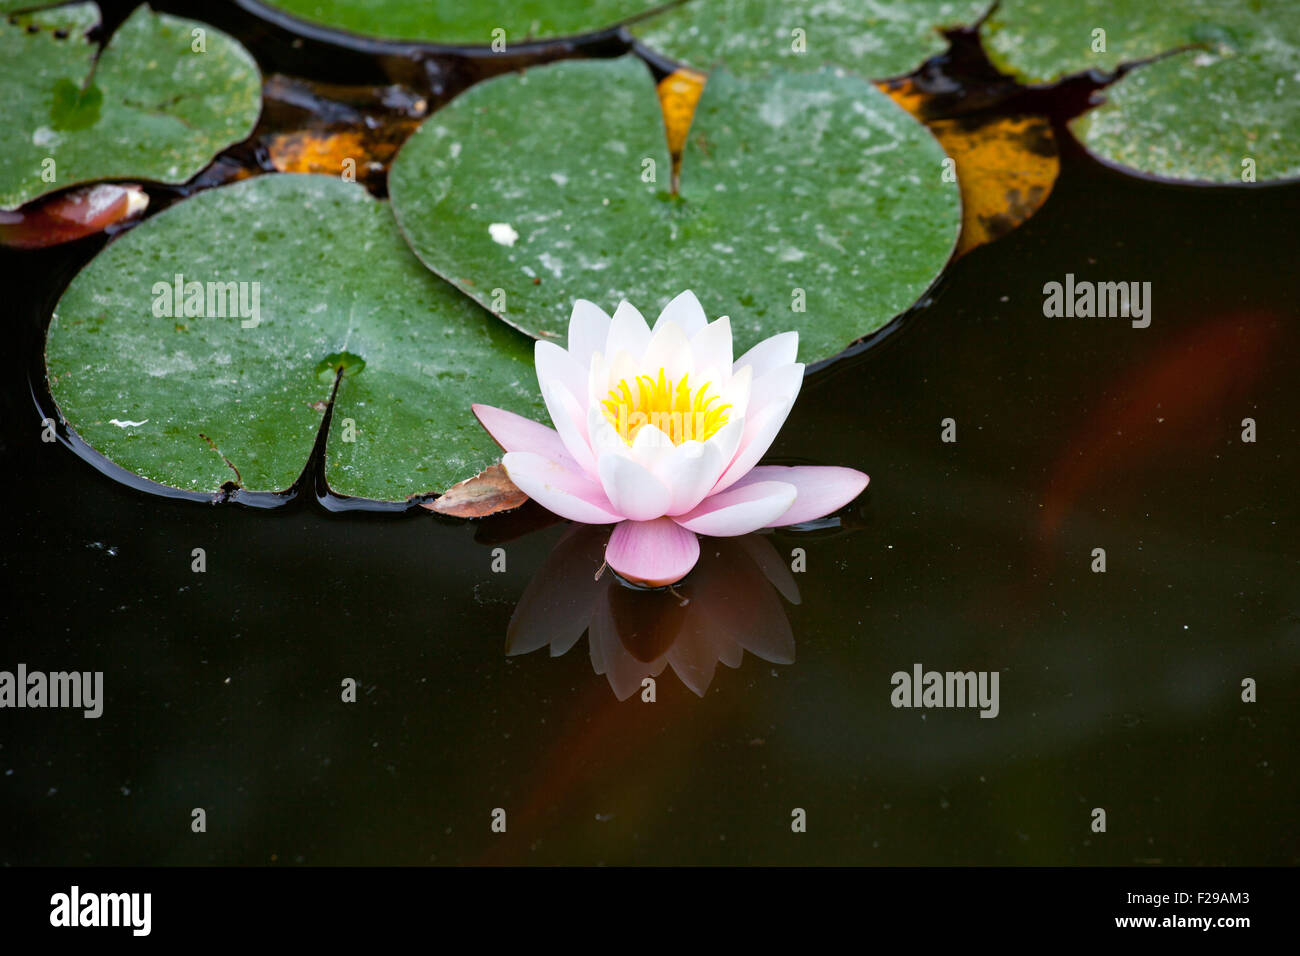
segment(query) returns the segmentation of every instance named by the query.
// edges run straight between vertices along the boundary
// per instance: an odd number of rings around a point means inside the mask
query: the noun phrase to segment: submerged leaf
[[[963,221],[957,252],[958,256],[1007,234],[1035,214],[1047,200],[1059,172],[1059,159],[1050,121],[1041,116],[1013,115],[935,120],[927,124],[955,163],[956,174],[961,188]]]
[[[1047,201],[1059,172],[1059,155],[1050,121],[1045,116],[982,112],[965,116],[933,115],[939,98],[923,92],[911,78],[879,82],[878,86],[894,100],[927,125],[953,161],[952,170],[960,186],[962,201],[962,228],[957,251],[958,256],[998,238],[1025,222]]]

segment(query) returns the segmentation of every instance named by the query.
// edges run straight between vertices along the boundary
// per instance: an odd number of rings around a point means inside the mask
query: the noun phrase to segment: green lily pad
[[[278,8],[301,19],[335,29],[388,39],[460,45],[490,46],[494,40],[503,39],[507,47],[524,42],[574,36],[604,29],[662,4],[660,0],[460,0],[265,0],[266,6]]]
[[[939,28],[973,24],[987,8],[989,0],[884,0],[868,4],[844,0],[691,0],[684,4],[634,25],[631,30],[642,42],[678,61],[703,70],[720,64],[739,76],[763,73],[776,64],[789,69],[811,69],[824,64],[851,69],[868,78],[882,78],[907,72],[947,48]]]
[[[673,195],[663,124],[650,73],[637,58],[624,59],[564,62],[490,80],[472,88],[425,122],[400,151],[389,178],[393,207],[405,235],[425,264],[511,324],[536,335],[563,336],[574,300],[585,297],[611,311],[625,297],[653,319],[661,306],[684,289],[693,289],[710,315],[730,314],[738,348],[789,328],[800,330],[800,356],[811,362],[834,354],[913,304],[944,266],[955,244],[961,215],[957,185],[942,180],[943,151],[927,130],[862,77],[829,70],[746,79],[720,71],[709,77],[682,159],[680,196]]]
[[[542,416],[528,339],[492,319],[422,267],[400,237],[386,205],[358,186],[327,177],[283,174],[261,177],[196,194],[112,241],[70,284],[51,321],[45,350],[51,393],[65,419],[90,446],[128,470],[158,483],[194,492],[215,492],[230,480],[251,491],[280,491],[293,485],[308,459],[337,379],[338,386],[326,452],[326,481],[339,494],[392,502],[443,489],[480,471],[500,455],[471,414],[470,403],[483,401],[537,417]],[[179,315],[174,290],[178,273],[183,277]]]
[[[1083,0],[1066,4],[1040,0],[1007,0],[983,27],[986,46],[997,65],[1028,82],[1043,82],[1088,69],[1112,71],[1121,65],[1192,47],[1134,69],[1104,92],[1105,103],[1073,121],[1072,129],[1086,147],[1100,158],[1149,174],[1174,179],[1240,183],[1248,166],[1256,181],[1300,177],[1300,19],[1291,0],[1172,0],[1157,5],[1139,0]]]
[[[13,209],[45,193],[79,183],[105,179],[129,179],[181,183],[204,168],[218,151],[249,136],[260,112],[260,74],[252,58],[236,40],[205,24],[138,8],[121,24],[96,62],[96,48],[84,35],[101,20],[95,3],[83,3],[0,19],[0,196],[0,209]]]

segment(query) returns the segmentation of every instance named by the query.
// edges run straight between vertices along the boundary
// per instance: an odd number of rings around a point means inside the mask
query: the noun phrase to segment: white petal
[[[660,465],[676,452],[676,447],[672,442],[671,437],[654,425],[645,425],[638,430],[631,447],[632,457],[657,477],[663,478]]]
[[[544,392],[543,397],[557,432],[566,449],[581,469],[593,478],[597,475],[596,460],[587,437],[587,419],[577,401],[563,386],[552,386]]]
[[[716,482],[726,462],[723,445],[713,442],[686,441],[658,463],[656,473],[670,490],[670,503],[666,512],[669,516],[682,514],[696,507]]]
[[[598,462],[602,455],[613,454],[623,457],[631,457],[631,449],[619,434],[615,427],[605,418],[602,407],[592,405],[587,412],[587,423],[591,449]]]
[[[705,442],[685,442],[659,464],[657,474],[670,490],[670,504],[666,514],[677,515],[692,510],[712,491],[718,480],[734,457],[744,431],[745,419],[731,420]],[[702,445],[704,451],[696,456],[694,448]]]
[[[723,460],[723,470],[733,460],[744,436],[747,419],[742,416],[732,418],[705,442],[710,445],[716,445]],[[721,477],[722,469],[717,476]]]
[[[757,344],[734,363],[734,368],[738,370],[745,365],[750,365],[753,369],[753,374],[756,379],[781,366],[793,364],[797,358],[798,336],[797,331],[789,331],[769,338]]]
[[[569,353],[554,342],[538,341],[535,345],[535,364],[540,392],[544,397],[549,389],[557,385],[562,385],[575,399],[586,394],[587,386],[587,369],[576,362]]]
[[[713,490],[713,495],[726,489],[748,473],[767,452],[786,419],[794,403],[802,377],[803,365],[785,367],[792,370],[797,369],[797,374],[784,368],[765,375],[755,387],[755,400],[746,421],[745,430],[735,457]],[[773,390],[770,397],[762,391],[763,383],[771,379]]]
[[[596,351],[592,356],[589,362],[588,373],[587,402],[588,406],[595,406],[608,397],[609,383],[609,363],[600,351]]]
[[[639,357],[624,349],[612,355],[607,364],[606,380],[602,397],[608,397],[607,393],[625,379],[632,387],[637,375],[642,373]]]
[[[732,376],[719,390],[720,400],[719,404],[728,404],[732,406],[727,413],[729,421],[739,417],[746,417],[751,413],[752,373],[750,367],[743,367],[738,373]]]
[[[692,337],[707,325],[707,316],[693,291],[687,290],[675,297],[662,311],[655,324],[656,330],[664,323],[670,321],[679,325],[688,337]]]
[[[601,309],[590,301],[580,299],[575,302],[571,315],[568,332],[568,352],[582,369],[588,368],[594,354],[603,350],[607,339],[612,319]]]
[[[787,407],[793,403],[801,388],[803,379],[804,365],[799,362],[791,365],[781,366],[755,379],[750,392],[751,396],[747,410],[747,417],[755,417],[769,405],[786,405]]]
[[[619,305],[613,317],[603,352],[604,356],[612,356],[617,360],[619,351],[626,351],[636,360],[643,354],[652,336],[645,320],[636,308],[625,300]]]
[[[707,381],[720,382],[730,377],[732,369],[732,355],[733,347],[731,326],[729,318],[724,316],[704,328],[693,336],[691,343],[696,371],[691,378],[698,378],[697,385]]]
[[[659,368],[663,368],[667,377],[674,380],[679,380],[683,374],[691,373],[695,366],[690,339],[680,326],[672,322],[665,323],[661,322],[656,325],[650,341],[640,363],[642,373],[655,378]]]
[[[598,467],[601,484],[615,510],[627,518],[638,521],[649,521],[664,515],[669,502],[668,488],[646,468],[629,457],[616,454],[604,454],[599,458]]]

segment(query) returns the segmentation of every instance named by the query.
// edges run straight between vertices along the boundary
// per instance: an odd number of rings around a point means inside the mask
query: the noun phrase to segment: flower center
[[[665,369],[661,367],[656,380],[647,375],[637,376],[630,385],[626,378],[609,391],[609,398],[601,403],[605,417],[627,444],[631,445],[640,429],[646,425],[654,425],[676,445],[688,440],[707,441],[728,421],[727,411],[732,405],[713,404],[721,400],[708,381],[697,388],[690,387],[687,373],[676,383],[665,375]]]

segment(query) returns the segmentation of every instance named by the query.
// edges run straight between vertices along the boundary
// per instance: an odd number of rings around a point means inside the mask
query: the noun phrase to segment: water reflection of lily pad
[[[171,183],[185,182],[206,166],[217,152],[251,133],[260,109],[260,74],[251,56],[231,37],[203,23],[156,13],[143,4],[120,25],[96,60],[96,46],[86,40],[86,33],[101,20],[95,3],[81,3],[0,19],[0,191],[0,208],[12,209],[47,192],[86,181],[116,178],[145,179]]]
[[[761,535],[708,539],[702,543],[700,562],[688,577],[672,589],[647,590],[628,587],[607,570],[599,575],[609,528],[575,525],[560,539],[521,597],[507,629],[507,655],[520,655],[548,646],[552,658],[566,654],[586,632],[593,671],[606,677],[619,701],[643,691],[646,678],[657,678],[668,665],[692,692],[704,697],[719,663],[739,669],[745,650],[773,664],[794,663],[794,638],[779,595],[796,605],[801,599],[792,575],[770,542]]]

